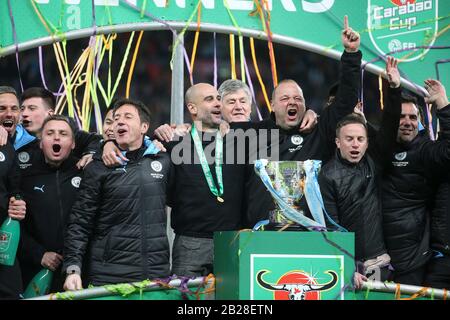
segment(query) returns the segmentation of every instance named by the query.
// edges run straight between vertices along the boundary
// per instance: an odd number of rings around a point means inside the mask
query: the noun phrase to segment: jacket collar
[[[152,156],[157,154],[160,150],[150,139],[149,137],[145,136],[144,139],[143,143],[140,148],[135,152],[137,152],[134,157],[136,161],[136,159],[147,156]],[[123,150],[121,152],[126,158],[127,156],[127,152],[129,151]],[[125,163],[122,164],[125,165]]]
[[[32,135],[25,130],[22,125],[18,124],[16,127],[15,134],[14,145],[14,149],[17,150],[26,145],[36,140],[36,137]]]
[[[149,137],[145,136],[144,139],[144,145],[146,148],[145,152],[144,152],[143,156],[150,155],[155,155],[159,152],[161,151],[150,139]]]
[[[76,163],[80,160],[71,153],[67,159],[66,159],[57,167],[51,165],[46,162],[44,154],[42,150],[40,150],[39,153],[38,157],[39,161],[38,160],[37,164],[42,164],[47,170],[54,171],[58,170],[62,171],[66,171],[76,167]]]
[[[347,166],[352,167],[359,167],[364,165],[367,160],[366,154],[364,154],[364,155],[358,163],[354,163],[350,162],[342,157],[338,148],[336,148],[336,157],[338,160],[338,161]],[[367,151],[366,152],[367,154]]]

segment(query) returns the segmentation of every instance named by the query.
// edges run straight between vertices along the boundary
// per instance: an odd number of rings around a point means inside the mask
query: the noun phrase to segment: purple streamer
[[[43,69],[43,61],[42,46],[39,46],[38,50],[39,56],[39,65],[41,80],[45,89],[48,90],[48,86],[47,86]]]
[[[75,119],[79,129],[81,130],[82,129],[82,125],[78,115],[77,112],[74,112]]]
[[[40,45],[38,49],[39,51],[39,65],[41,80],[45,89],[51,92],[55,97],[59,97],[63,95],[61,92],[62,86],[62,84],[58,92],[54,92],[50,90],[49,89],[46,83],[44,69],[43,64],[44,66],[43,57],[42,48]]]
[[[95,5],[94,0],[91,1],[92,9],[92,22],[93,32],[93,36],[96,36],[97,34],[96,17],[95,9]]]
[[[187,56],[187,52],[184,48],[184,44],[179,44],[183,46],[183,53],[185,60],[186,65],[189,73],[189,77],[191,85],[194,85],[193,74],[190,68],[190,64],[188,54]]]
[[[175,37],[178,37],[178,35],[175,29],[174,29],[166,22],[149,13],[145,10],[144,15],[150,18],[155,21],[164,25],[170,30]],[[186,66],[190,75],[190,79],[191,85],[194,85],[192,72],[190,66],[190,61],[183,43],[178,44],[182,46],[185,60]],[[124,3],[129,7],[140,13],[142,13],[142,8],[138,8],[138,7],[126,1],[122,0],[120,0],[120,3]]]
[[[8,0],[8,7],[11,25],[12,26],[13,36],[15,44],[16,54],[16,61],[19,77],[20,84],[21,88],[21,92],[25,91],[24,90],[24,88],[23,84],[20,70],[19,53],[18,41],[17,36],[15,24],[12,11],[11,2],[12,1]]]
[[[160,287],[164,287],[164,285],[165,285],[180,292],[186,300],[188,294],[192,295],[196,295],[197,293],[189,289],[188,284],[189,281],[197,278],[194,276],[190,277],[184,276],[178,276],[174,274],[174,275],[170,276],[166,278],[159,278],[154,280],[161,282],[159,284]],[[179,278],[180,282],[180,286],[178,287],[173,287],[169,286],[170,281],[174,280]]]
[[[261,122],[262,119],[262,116],[260,112],[259,107],[257,104],[257,102],[255,94],[254,89],[250,75],[248,67],[245,56],[244,55],[243,59],[245,70],[248,81],[248,85],[250,89],[255,105],[256,113],[257,111],[258,118]]]
[[[328,239],[328,238],[324,232],[321,232],[321,235],[324,237],[325,241],[342,252],[343,253],[348,256],[354,260],[355,259],[354,255],[353,255],[349,252],[336,243]]]

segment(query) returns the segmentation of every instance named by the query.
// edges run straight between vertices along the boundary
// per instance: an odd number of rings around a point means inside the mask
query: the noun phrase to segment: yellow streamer
[[[257,77],[261,87],[266,104],[269,111],[270,113],[271,111],[270,100],[269,100],[265,86],[261,76],[257,62],[254,44],[254,39],[252,38],[250,38],[250,45],[253,63]]]
[[[78,79],[81,75],[82,70],[88,58],[90,49],[84,50],[82,54],[79,58],[74,68],[70,74],[71,79],[73,79],[74,84],[80,82]],[[61,71],[65,69],[61,66],[62,62],[59,61],[60,57],[58,48],[57,47],[57,42],[54,46],[55,51],[58,65],[61,75],[62,80],[64,87],[66,87],[65,80],[64,72]],[[65,103],[64,102],[67,98],[67,91],[66,96],[58,100],[57,106],[55,112],[58,114],[63,112]],[[75,105],[79,115],[81,115],[81,111],[76,103]]]
[[[198,40],[200,32],[201,13],[201,7],[202,9],[201,2],[200,3],[199,1],[197,11],[198,9],[197,23],[197,27],[194,40],[192,56],[191,57],[191,66],[190,64],[191,71],[193,74],[195,60],[197,49],[198,44]]]
[[[58,68],[60,72],[64,88],[65,88],[66,96],[68,111],[69,116],[72,117],[74,116],[74,105],[72,95],[72,85],[71,76],[69,70],[67,57],[67,53],[65,49],[65,41],[63,41],[63,48],[61,48],[61,44],[58,42],[53,45],[56,57]]]
[[[231,74],[231,78],[233,79],[237,79],[236,73],[235,56],[235,48],[234,35],[232,34],[229,35],[230,52],[230,56]]]
[[[144,30],[140,31],[139,35],[134,52],[128,76],[126,88],[126,98],[129,98],[130,87],[132,76],[134,69],[138,51],[140,46],[141,41],[144,31],[142,31]]]
[[[239,35],[239,46],[240,58],[241,74],[242,82],[246,83],[246,77],[244,60],[245,58],[244,49],[243,36],[241,35]]]
[[[224,0],[224,4],[226,8],[234,27],[236,28],[238,33],[239,39],[239,50],[240,56],[241,76],[242,80],[245,84],[246,80],[245,65],[245,61],[244,46],[242,33],[239,26],[230,9],[227,0]]]

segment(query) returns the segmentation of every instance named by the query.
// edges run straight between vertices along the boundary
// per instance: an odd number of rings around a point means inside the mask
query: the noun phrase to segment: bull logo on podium
[[[338,277],[337,273],[331,270],[325,272],[331,276],[331,280],[327,283],[319,284],[314,276],[302,271],[296,271],[290,272],[282,276],[276,284],[271,284],[264,281],[263,276],[268,270],[260,270],[257,275],[257,283],[266,290],[274,291],[274,296],[275,300],[320,300],[320,292],[329,290],[335,287],[338,281]]]

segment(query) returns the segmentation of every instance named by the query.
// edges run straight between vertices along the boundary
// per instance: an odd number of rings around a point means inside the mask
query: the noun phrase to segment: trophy
[[[268,190],[271,194],[277,207],[269,213],[269,225],[265,228],[273,230],[284,229],[295,231],[306,230],[325,230],[326,228],[323,211],[324,206],[317,180],[318,171],[320,170],[321,161],[316,160],[298,161],[271,161],[263,159],[255,161],[255,170]]]

